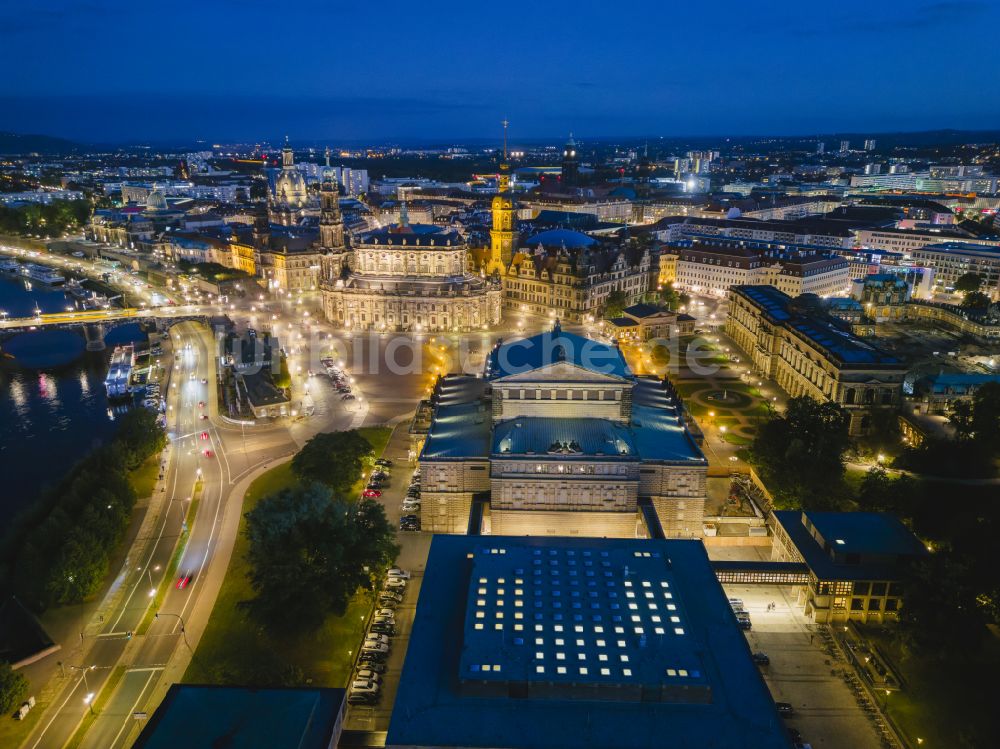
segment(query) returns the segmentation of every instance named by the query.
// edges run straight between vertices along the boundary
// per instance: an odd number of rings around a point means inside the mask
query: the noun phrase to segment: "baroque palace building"
[[[562,331],[557,320],[552,330],[528,338],[498,343],[488,356],[482,376],[452,375],[439,379],[431,398],[416,416],[413,429],[422,477],[422,523],[425,531],[465,534],[470,527],[497,535],[566,535],[632,537],[649,535],[650,517],[639,506],[648,503],[667,537],[701,537],[708,463],[687,430],[668,384],[657,379],[635,377],[617,346]]]
[[[349,329],[374,330],[450,331],[487,328],[501,321],[501,290],[497,280],[469,272],[468,245],[457,231],[424,224],[410,224],[404,204],[399,225],[359,234],[348,251],[344,243],[342,222],[333,226],[330,209],[321,212],[321,246],[324,252],[321,284],[324,314],[332,323]]]

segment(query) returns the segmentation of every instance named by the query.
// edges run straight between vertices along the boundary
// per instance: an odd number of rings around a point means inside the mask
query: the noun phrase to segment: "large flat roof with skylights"
[[[784,730],[700,541],[436,536],[433,540],[386,746],[444,747],[449,746],[567,749],[571,747],[724,747],[728,749],[789,747]]]

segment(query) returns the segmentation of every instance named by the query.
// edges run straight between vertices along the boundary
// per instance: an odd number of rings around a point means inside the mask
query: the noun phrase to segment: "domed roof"
[[[168,205],[164,194],[158,190],[154,190],[148,195],[146,205],[146,211],[168,211]]]
[[[282,170],[275,183],[275,197],[277,202],[296,207],[304,206],[308,201],[308,194],[305,179],[297,169],[287,168]]]
[[[544,231],[529,238],[526,242],[526,246],[533,247],[540,245],[544,247],[565,247],[566,249],[583,248],[597,244],[597,240],[581,232],[568,229],[559,228]]]

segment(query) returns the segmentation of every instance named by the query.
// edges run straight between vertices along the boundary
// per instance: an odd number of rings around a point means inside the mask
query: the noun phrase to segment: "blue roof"
[[[486,363],[486,378],[491,380],[515,374],[526,373],[560,361],[565,361],[592,372],[624,378],[631,377],[631,372],[622,353],[617,347],[562,330],[557,324],[553,330],[508,342],[498,343],[490,353]]]
[[[707,460],[684,426],[675,403],[661,386],[660,381],[648,378],[639,378],[633,391],[631,430],[639,454],[644,461],[682,462],[704,464]]]
[[[545,247],[564,247],[568,249],[583,248],[597,244],[597,240],[581,232],[563,228],[559,228],[541,232],[532,236],[526,240],[525,246],[531,248],[541,245]]]
[[[480,457],[485,459],[490,450],[491,416],[488,400],[484,400],[485,380],[463,376],[448,376],[438,384],[438,398],[432,423],[422,450],[421,458],[458,459]]]
[[[497,424],[494,430],[492,453],[502,455],[547,454],[556,443],[560,444],[562,450],[552,450],[561,459],[571,459],[577,457],[590,459],[596,456],[636,460],[636,451],[630,431],[623,425],[607,419],[579,417],[547,418],[543,417],[517,417]]]
[[[138,749],[213,749],[224,746],[239,747],[243,749],[272,749],[276,747],[295,747],[299,749],[327,749],[334,740],[345,697],[345,690],[326,688],[265,688],[227,687],[181,684],[173,684],[134,745]]]
[[[784,728],[700,541],[668,540],[434,536],[386,741],[386,746],[481,747],[536,749],[695,747],[718,749],[787,749],[789,745]]]
[[[895,580],[900,578],[903,571],[901,564],[909,558],[921,557],[928,552],[916,536],[894,516],[886,513],[858,512],[805,512],[797,511],[775,511],[774,516],[786,531],[806,563],[820,580]]]

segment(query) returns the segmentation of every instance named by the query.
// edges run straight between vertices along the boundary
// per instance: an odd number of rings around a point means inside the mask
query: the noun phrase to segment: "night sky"
[[[0,130],[39,133],[98,142],[203,139],[216,142],[279,138],[286,133],[298,141],[440,140],[496,137],[502,117],[512,120],[512,137],[648,135],[785,134],[1000,127],[1000,86],[995,41],[1000,25],[1000,1],[948,0],[941,2],[890,0],[715,0],[711,2],[580,0],[351,1],[175,0],[132,2],[105,0],[25,0],[0,6]]]

